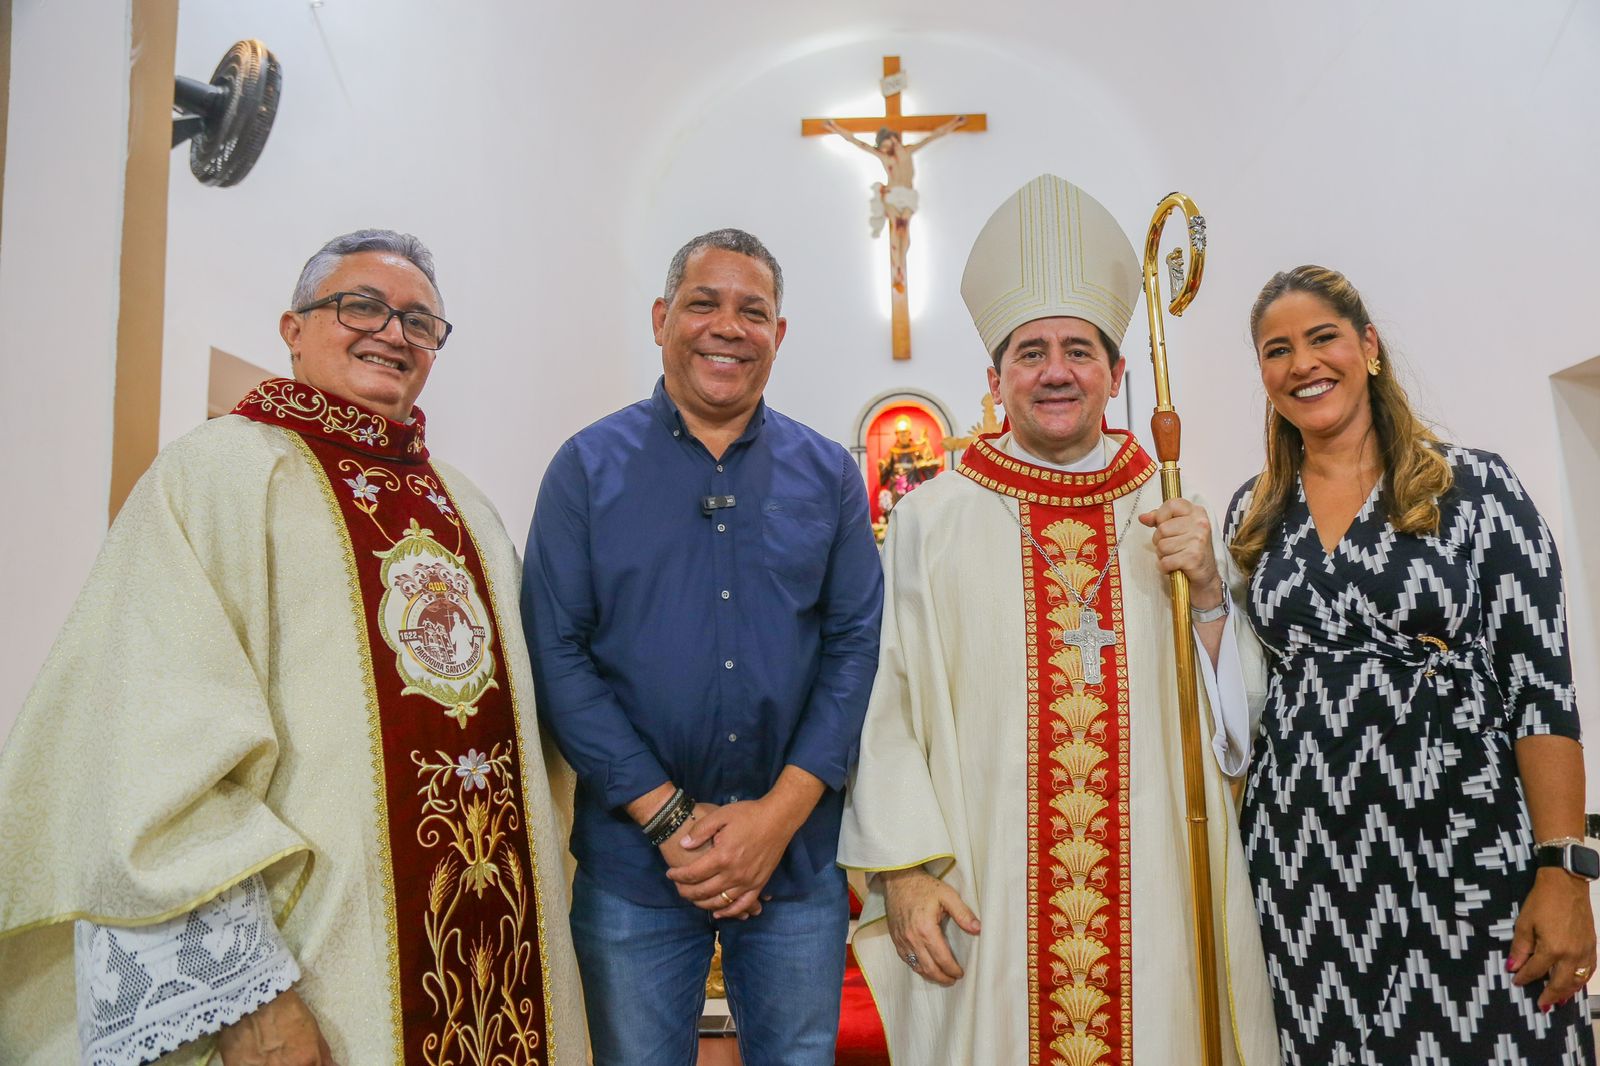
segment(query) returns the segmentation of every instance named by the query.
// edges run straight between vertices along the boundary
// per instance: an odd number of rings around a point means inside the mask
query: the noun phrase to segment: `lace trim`
[[[264,880],[257,874],[190,912],[164,923],[140,928],[105,926],[81,920],[75,924],[75,962],[78,1024],[83,1063],[93,1066],[139,1066],[237,1021],[288,989],[300,976],[300,970],[273,922]]]

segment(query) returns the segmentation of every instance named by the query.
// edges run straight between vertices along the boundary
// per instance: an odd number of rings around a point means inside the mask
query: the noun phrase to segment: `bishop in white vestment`
[[[899,1064],[1183,1064],[1200,1062],[1197,980],[1218,983],[1224,1062],[1268,1065],[1279,1060],[1269,992],[1227,778],[1244,767],[1251,727],[1243,678],[1260,667],[1241,662],[1202,510],[1181,500],[1162,506],[1154,461],[1126,432],[1101,432],[1105,404],[1120,388],[1123,368],[1117,351],[1139,290],[1140,269],[1126,238],[1104,207],[1059,178],[1044,176],[1021,189],[989,220],[969,259],[962,291],[994,362],[990,390],[1006,407],[1012,431],[974,443],[957,471],[933,480],[896,506],[885,545],[886,599],[880,667],[849,792],[840,847],[840,864],[867,875],[867,897],[854,945]],[[1206,763],[1218,964],[1216,974],[1196,974],[1169,595],[1161,558],[1179,561],[1195,587],[1196,626],[1216,758]],[[1141,517],[1158,532],[1129,532]]]

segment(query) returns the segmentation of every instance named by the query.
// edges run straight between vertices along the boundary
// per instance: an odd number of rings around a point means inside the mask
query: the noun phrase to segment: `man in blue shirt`
[[[597,1066],[683,1066],[696,1058],[696,1027],[714,940],[721,935],[729,998],[746,1064],[832,1064],[848,921],[845,882],[834,862],[846,775],[853,761],[877,660],[882,584],[860,469],[844,448],[767,407],[761,396],[783,336],[781,269],[761,241],[728,228],[697,237],[675,255],[652,319],[665,370],[651,398],[602,419],[566,441],[545,474],[528,540],[522,602],[542,716],[580,778],[572,850],[578,861],[572,920]]]

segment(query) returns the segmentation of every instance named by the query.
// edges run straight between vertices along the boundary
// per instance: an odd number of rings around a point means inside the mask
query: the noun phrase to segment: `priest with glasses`
[[[417,399],[450,332],[428,250],[411,235],[368,229],[331,240],[307,262],[279,324],[295,376],[260,383],[234,409],[165,447],[129,497],[0,757],[0,1058],[19,1062],[168,1063],[377,1063],[486,1062],[564,1066],[588,1061],[553,799],[536,731],[530,668],[516,609],[521,566],[491,504],[464,476],[431,456]]]

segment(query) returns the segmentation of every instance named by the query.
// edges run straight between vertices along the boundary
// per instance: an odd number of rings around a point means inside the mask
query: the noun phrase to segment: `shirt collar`
[[[671,432],[680,433],[685,437],[693,437],[679,409],[666,390],[664,374],[658,378],[650,402],[656,418]],[[767,416],[767,407],[765,400],[761,398],[746,427],[733,444],[738,445],[753,441],[760,433]]]

